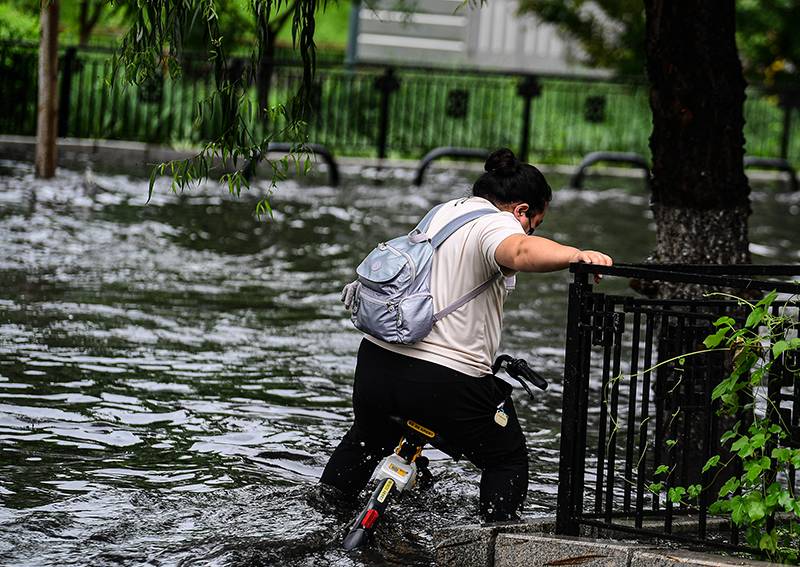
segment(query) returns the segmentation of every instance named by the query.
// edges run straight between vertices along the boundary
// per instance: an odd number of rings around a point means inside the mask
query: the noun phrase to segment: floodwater
[[[357,510],[325,499],[314,488],[329,455],[349,426],[352,371],[360,337],[338,301],[341,287],[352,279],[355,266],[375,243],[408,231],[434,203],[468,193],[475,171],[432,171],[422,188],[412,186],[413,170],[380,171],[354,166],[342,169],[342,187],[328,188],[325,175],[284,182],[270,196],[274,217],[254,218],[256,197],[269,187],[262,181],[237,200],[212,183],[177,196],[166,181],[160,179],[148,204],[146,179],[61,170],[53,181],[34,180],[31,165],[0,161],[0,481],[0,564],[7,566],[86,566],[431,565],[435,528],[477,521],[477,469],[430,451],[435,485],[412,493],[391,506],[369,549],[349,552],[340,548],[344,525]],[[517,389],[518,409],[531,451],[531,483],[526,514],[531,518],[555,513],[561,381],[568,273],[521,276],[508,304],[502,352],[524,357],[551,382],[533,401]],[[653,246],[655,236],[642,179],[589,177],[584,191],[566,189],[566,175],[548,175],[557,193],[539,233],[568,244],[605,250],[619,262],[640,262]],[[800,262],[800,198],[781,181],[754,183],[751,231],[755,263]],[[627,293],[624,282],[600,283],[607,292]]]

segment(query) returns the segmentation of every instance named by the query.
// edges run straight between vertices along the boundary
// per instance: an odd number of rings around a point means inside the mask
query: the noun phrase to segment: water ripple
[[[148,205],[148,180],[60,170],[55,180],[35,180],[30,165],[5,162],[0,177],[0,379],[0,562],[4,565],[310,565],[431,565],[433,531],[437,526],[475,522],[479,471],[464,462],[454,463],[440,451],[428,451],[437,481],[432,489],[412,493],[392,507],[371,548],[353,555],[339,548],[342,531],[356,510],[317,494],[315,484],[333,448],[350,426],[352,375],[359,339],[339,301],[339,290],[352,279],[355,264],[378,242],[406,232],[432,204],[467,194],[473,173],[432,170],[423,188],[410,185],[414,171],[343,166],[343,187],[334,188],[291,178],[269,197],[275,215],[257,220],[253,214],[256,200],[270,188],[259,180],[245,196],[235,200],[210,181],[176,196],[160,178]],[[568,273],[522,278],[509,299],[502,350],[528,359],[551,383],[532,400],[521,394],[516,405],[530,445],[531,469],[528,515],[552,514],[556,504],[561,380]],[[652,217],[639,178],[596,191],[557,189],[546,223],[537,231],[572,245],[602,248],[620,262],[639,262],[655,245]],[[797,196],[778,194],[769,187],[755,192],[751,229],[752,253],[776,261],[797,261],[800,237]],[[567,186],[567,176],[548,176],[554,188]]]

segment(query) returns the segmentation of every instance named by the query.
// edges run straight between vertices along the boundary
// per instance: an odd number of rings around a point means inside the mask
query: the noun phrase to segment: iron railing
[[[798,307],[790,298],[800,293],[800,266],[623,265],[603,268],[573,263],[574,280],[570,292],[564,382],[557,529],[560,534],[578,535],[583,526],[732,549],[747,549],[741,531],[709,514],[709,507],[728,477],[702,468],[713,455],[725,453],[719,439],[737,417],[718,416],[719,400],[712,400],[712,391],[726,375],[731,358],[721,348],[700,354],[689,354],[706,350],[702,341],[717,330],[713,323],[726,314],[742,324],[746,315],[739,301],[728,296],[712,295],[700,300],[657,300],[634,296],[606,295],[595,291],[589,281],[590,271],[634,281],[681,282],[727,290],[748,297],[776,290],[780,295],[771,310],[790,316],[796,326],[788,332],[797,337]],[[780,443],[800,448],[800,353],[796,349],[773,363],[768,395],[791,434]],[[705,487],[695,501],[675,503],[668,497],[670,487],[698,485]],[[796,470],[791,470],[788,483],[798,490],[800,478]]]
[[[546,75],[539,76],[457,69],[368,66],[346,67],[342,62],[319,57],[313,88],[313,111],[308,120],[305,141],[327,147],[335,155],[419,158],[439,147],[488,149],[507,145],[532,162],[575,163],[590,152],[625,152],[647,156],[652,120],[648,102],[649,88],[644,78],[598,78]],[[124,86],[118,79],[110,90],[105,80],[111,76],[110,50],[70,47],[61,51],[59,84],[60,96],[59,136],[68,137],[126,140],[183,146],[201,145],[216,138],[223,129],[220,97],[210,98],[215,89],[213,62],[199,55],[184,54],[180,80],[162,73],[139,85]],[[750,86],[745,106],[747,153],[752,156],[787,159],[795,168],[800,164],[800,136],[791,135],[800,125],[799,98],[791,92],[768,91]],[[0,134],[35,135],[37,74],[37,46],[0,44]],[[303,74],[297,60],[276,58],[261,79],[261,86],[249,88],[241,113],[256,140],[283,126],[264,117],[262,109],[283,102],[298,89]],[[234,73],[249,61],[232,57],[229,66]],[[273,142],[291,142],[287,136],[278,136]]]

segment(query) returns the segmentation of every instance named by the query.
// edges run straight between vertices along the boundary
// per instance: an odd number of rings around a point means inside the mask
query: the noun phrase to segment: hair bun
[[[495,151],[488,157],[484,167],[485,171],[491,171],[506,170],[503,172],[513,173],[518,169],[519,162],[510,149],[506,148],[502,148]]]

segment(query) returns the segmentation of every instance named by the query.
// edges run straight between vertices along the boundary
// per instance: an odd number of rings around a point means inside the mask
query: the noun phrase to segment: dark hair
[[[509,148],[500,148],[492,153],[487,159],[484,168],[486,172],[482,174],[473,186],[473,195],[485,198],[496,205],[505,205],[521,202],[528,203],[532,215],[543,211],[552,198],[552,190],[541,172],[534,166],[520,162]]]

